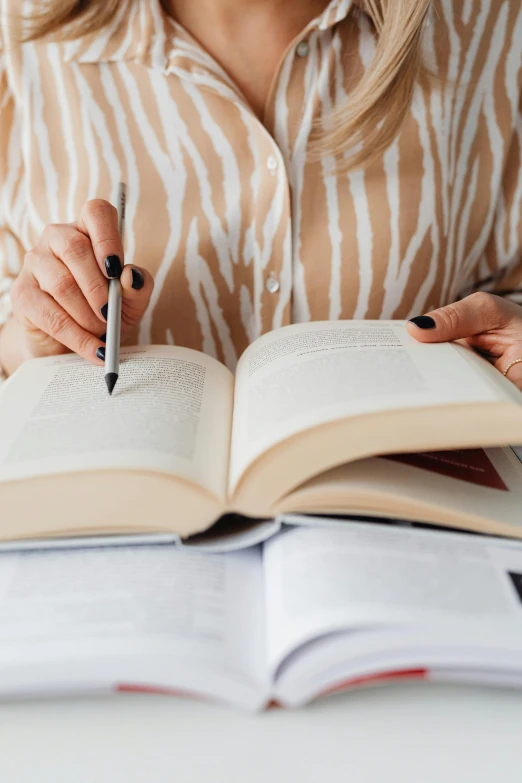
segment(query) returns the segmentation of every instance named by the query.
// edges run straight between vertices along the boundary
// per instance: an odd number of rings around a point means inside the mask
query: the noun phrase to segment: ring
[[[503,372],[502,374],[505,376],[507,376],[507,374],[512,366],[519,363],[522,363],[522,358],[518,358],[511,362]]]

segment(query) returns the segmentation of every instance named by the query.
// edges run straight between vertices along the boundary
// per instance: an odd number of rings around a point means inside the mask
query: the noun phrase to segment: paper
[[[499,399],[499,393],[475,367],[476,357],[463,357],[465,349],[449,344],[422,345],[411,338],[402,323],[381,321],[363,324],[351,322],[299,324],[265,335],[246,350],[237,367],[230,486],[235,487],[242,473],[260,454],[292,435],[333,420],[383,411],[438,405],[493,401]]]
[[[108,395],[103,378],[103,368],[93,366],[73,355],[27,363],[20,368],[3,394],[0,409],[0,479],[82,470],[116,469],[122,467],[175,473],[200,483],[220,498],[225,494],[233,392],[233,377],[229,371],[210,357],[183,348],[160,347],[123,351],[120,377],[113,396]]]
[[[136,678],[154,672],[154,659],[166,666],[169,679],[183,681],[183,672],[199,672],[201,691],[205,690],[205,675],[261,683],[265,666],[263,593],[260,553],[256,551],[211,556],[177,550],[172,544],[108,549],[0,554],[0,692],[10,688],[10,670],[18,672],[22,682],[32,680],[34,667],[43,675],[58,661],[67,661],[67,676],[74,682],[76,664],[88,663],[98,674],[100,681],[121,662],[121,671],[125,672],[125,661],[132,660]],[[113,662],[106,671],[104,661]]]
[[[511,548],[488,543],[477,537],[348,522],[345,528],[296,528],[266,543],[264,553],[268,626],[269,659],[272,667],[281,661],[289,652],[307,641],[335,631],[354,631],[363,629],[421,627],[436,623],[454,624],[458,628],[462,623],[491,624],[492,628],[517,626],[522,620],[522,605],[513,586],[511,573],[522,572],[522,546],[514,543]]]

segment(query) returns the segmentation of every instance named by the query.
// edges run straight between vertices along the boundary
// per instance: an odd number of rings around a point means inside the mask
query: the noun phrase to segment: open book
[[[464,346],[453,344],[420,344],[408,335],[404,322],[350,322],[295,324],[262,336],[241,356],[235,376],[219,362],[203,354],[179,347],[148,347],[123,350],[120,379],[112,398],[107,395],[101,369],[72,355],[26,362],[5,384],[0,395],[0,539],[70,534],[172,531],[186,537],[208,528],[227,511],[261,519],[293,512],[370,514],[421,520],[522,537],[520,514],[520,463],[510,451],[485,455],[500,484],[472,484],[453,478],[454,491],[444,490],[449,478],[403,461],[356,462],[376,455],[433,451],[522,443],[522,394],[486,361]]]
[[[230,554],[208,555],[175,549],[172,545],[1,554],[0,560],[0,696],[9,697],[132,690],[190,694],[256,710],[273,701],[295,707],[327,692],[361,684],[410,677],[522,685],[522,544],[511,540],[404,528],[355,522],[348,527],[291,527],[259,547]]]

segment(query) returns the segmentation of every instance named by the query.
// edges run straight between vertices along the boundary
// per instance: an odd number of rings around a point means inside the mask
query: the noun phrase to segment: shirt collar
[[[131,0],[121,3],[121,7],[114,20],[107,28],[81,38],[63,43],[63,59],[67,62],[89,63],[112,62],[124,60],[146,61],[151,66],[158,65],[165,47],[173,22],[164,12],[159,0]]]
[[[334,26],[345,19],[354,6],[357,5],[358,0],[332,0],[323,12],[312,24],[314,26],[321,30],[326,30]]]
[[[129,0],[121,3],[121,10],[116,16],[113,23],[104,30],[73,41],[67,41],[59,45],[63,47],[63,58],[65,62],[94,63],[132,60],[143,63],[145,66],[165,70],[175,54],[183,58],[194,55],[197,47],[200,60],[203,53],[195,44],[192,38],[172,19],[163,10],[160,0]],[[308,25],[307,31],[314,29],[326,30],[341,22],[357,4],[358,0],[331,0],[326,9]]]

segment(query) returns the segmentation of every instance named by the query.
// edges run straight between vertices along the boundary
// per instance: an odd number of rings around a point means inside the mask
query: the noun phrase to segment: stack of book
[[[511,685],[522,683],[522,544],[522,464],[508,443],[522,443],[522,394],[465,344],[417,344],[401,322],[349,322],[297,324],[262,336],[247,349],[233,374],[215,359],[187,349],[167,346],[124,349],[120,380],[112,398],[106,394],[102,370],[72,355],[27,362],[1,387],[0,398],[0,696],[127,689],[190,693],[257,710],[273,701],[294,707],[331,690],[407,677],[458,679]],[[422,530],[404,522],[430,524]]]

